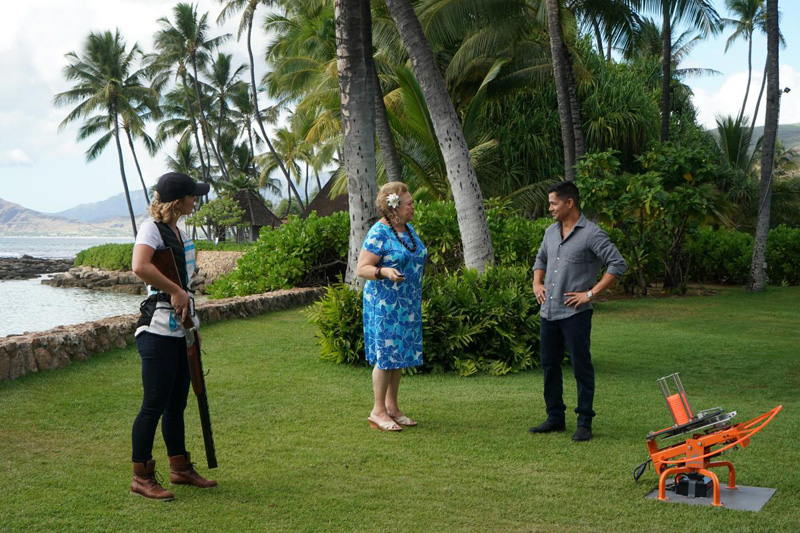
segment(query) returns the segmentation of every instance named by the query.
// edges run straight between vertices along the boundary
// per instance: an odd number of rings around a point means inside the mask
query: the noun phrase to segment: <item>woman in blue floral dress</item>
[[[363,293],[363,306],[365,349],[368,362],[374,366],[372,377],[375,403],[368,420],[371,427],[385,431],[400,431],[403,426],[413,426],[418,423],[407,417],[398,406],[398,391],[402,369],[422,365],[422,339],[421,286],[427,251],[409,222],[413,220],[414,211],[412,198],[405,183],[391,182],[381,188],[377,197],[377,208],[383,216],[367,233],[358,262],[358,275],[367,280]]]

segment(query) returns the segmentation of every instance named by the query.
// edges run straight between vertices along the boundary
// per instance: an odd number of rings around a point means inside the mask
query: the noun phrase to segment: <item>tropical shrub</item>
[[[791,228],[783,224],[769,231],[767,247],[768,280],[772,284],[800,285],[800,247],[800,228]]]
[[[685,251],[691,265],[690,275],[692,280],[706,283],[745,284],[748,279],[754,239],[751,234],[725,229],[715,229],[711,227],[703,227],[688,238]]]
[[[539,307],[534,298],[528,267],[502,267],[489,268],[482,276],[474,271],[445,272],[425,276],[423,284],[423,365],[413,371],[434,372],[455,372],[464,376],[482,373],[501,375],[538,366],[539,348]],[[366,366],[363,336],[362,293],[340,284],[328,288],[325,297],[308,310],[308,316],[317,327],[322,359],[341,364]]]
[[[705,227],[696,232],[687,241],[686,252],[691,265],[691,278],[695,281],[712,283],[745,284],[748,279],[754,240],[751,234],[732,230]],[[800,263],[797,259],[800,255],[800,228],[791,228],[782,225],[770,230],[767,246],[768,283],[775,285],[800,285]]]
[[[131,269],[131,259],[134,245],[133,243],[117,244],[111,243],[91,247],[81,251],[77,254],[74,262],[75,266],[84,266],[109,270],[126,271]]]
[[[327,217],[318,217],[314,212],[305,219],[291,216],[287,223],[274,229],[268,227],[262,228],[259,239],[240,259],[235,270],[217,279],[207,290],[212,298],[241,296],[330,281],[343,272],[346,265],[349,226],[348,213],[340,212]]]

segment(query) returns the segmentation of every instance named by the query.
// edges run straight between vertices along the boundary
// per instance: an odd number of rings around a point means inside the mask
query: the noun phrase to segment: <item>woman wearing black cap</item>
[[[195,268],[195,245],[177,226],[178,218],[192,213],[196,197],[208,194],[209,185],[196,182],[184,174],[168,173],[161,177],[156,186],[156,195],[148,210],[152,218],[143,223],[137,235],[132,258],[132,268],[135,274],[148,285],[149,297],[141,306],[141,314],[135,334],[137,347],[142,363],[143,401],[132,430],[132,455],[134,474],[130,493],[168,502],[174,498],[173,493],[164,489],[155,476],[155,462],[152,458],[153,442],[159,419],[170,462],[170,483],[175,484],[187,484],[203,488],[215,487],[218,483],[203,478],[195,470],[186,450],[183,413],[187,404],[190,381],[183,324],[187,314],[194,315],[187,288]],[[181,279],[181,286],[177,285],[161,273],[152,262],[155,251],[167,247],[172,249]],[[197,317],[192,315],[193,321],[198,324]],[[160,291],[154,287],[167,288]]]

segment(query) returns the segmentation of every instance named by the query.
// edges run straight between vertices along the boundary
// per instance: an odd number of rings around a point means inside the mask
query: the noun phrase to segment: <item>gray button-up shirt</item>
[[[624,274],[628,267],[625,261],[605,231],[589,221],[582,214],[571,233],[562,240],[561,223],[557,222],[547,228],[532,270],[545,270],[546,301],[542,304],[540,316],[548,320],[561,320],[592,308],[591,302],[576,309],[564,305],[566,292],[584,292],[590,290],[596,283],[598,274],[602,266],[607,267],[607,272],[619,278]]]

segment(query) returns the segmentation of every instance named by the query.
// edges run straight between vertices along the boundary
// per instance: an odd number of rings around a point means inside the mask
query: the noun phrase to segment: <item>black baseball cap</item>
[[[162,175],[159,179],[155,188],[161,202],[171,202],[189,195],[198,196],[205,196],[209,191],[210,185],[206,183],[197,183],[189,176],[181,173],[172,172]]]

